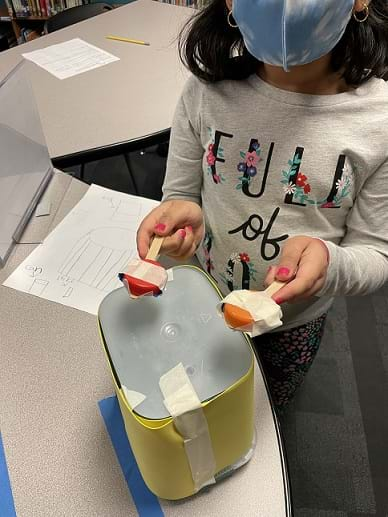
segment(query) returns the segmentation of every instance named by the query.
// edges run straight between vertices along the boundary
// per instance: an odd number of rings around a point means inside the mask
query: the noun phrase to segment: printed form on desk
[[[105,65],[119,60],[119,58],[97,47],[86,42],[79,38],[75,38],[70,40],[27,53],[22,54],[24,58],[33,62],[60,79],[64,79]]]
[[[3,285],[96,315],[101,301],[108,293],[122,285],[118,278],[118,273],[125,270],[127,264],[132,258],[137,257],[136,234],[138,226],[146,214],[160,203],[156,201],[117,192],[98,186],[92,185],[81,200],[46,238],[19,266],[8,278]]]

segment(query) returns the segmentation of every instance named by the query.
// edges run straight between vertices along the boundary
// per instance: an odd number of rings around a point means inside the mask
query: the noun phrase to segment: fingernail
[[[155,225],[154,229],[158,231],[164,231],[166,229],[166,225],[162,223],[159,223]]]
[[[186,231],[183,229],[182,229],[178,231],[178,234],[183,240],[186,236]]]
[[[192,232],[193,230],[192,226],[187,226],[186,229],[188,232]]]
[[[284,302],[284,300],[282,298],[278,297],[274,297],[273,299],[275,302],[276,303],[279,305],[283,304]]]
[[[274,266],[269,266],[267,272],[268,273],[270,273],[273,267]]]
[[[277,272],[277,274],[284,276],[288,276],[290,272],[289,268],[285,267],[280,267]]]

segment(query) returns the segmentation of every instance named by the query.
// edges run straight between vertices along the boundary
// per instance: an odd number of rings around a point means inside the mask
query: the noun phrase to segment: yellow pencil
[[[149,42],[141,41],[142,40],[130,39],[128,38],[115,36],[109,35],[110,36],[106,36],[106,39],[131,43],[136,44],[149,46],[150,44]]]

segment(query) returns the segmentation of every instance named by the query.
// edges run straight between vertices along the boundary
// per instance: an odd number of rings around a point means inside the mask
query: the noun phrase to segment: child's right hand
[[[194,202],[181,200],[166,201],[162,203],[148,214],[142,222],[137,233],[137,244],[139,256],[144,259],[149,249],[151,240],[154,235],[166,236],[161,249],[160,253],[178,259],[185,260],[193,256],[204,235],[204,227],[202,210],[200,206]]]

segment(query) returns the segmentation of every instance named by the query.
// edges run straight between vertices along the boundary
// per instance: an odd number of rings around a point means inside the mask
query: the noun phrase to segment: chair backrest
[[[8,39],[6,35],[0,34],[0,51],[7,50],[9,49]]]
[[[87,4],[69,8],[58,13],[47,20],[45,24],[45,33],[50,33],[74,24],[113,9],[111,5],[104,3],[90,3],[92,4]]]

